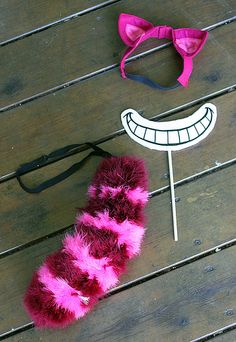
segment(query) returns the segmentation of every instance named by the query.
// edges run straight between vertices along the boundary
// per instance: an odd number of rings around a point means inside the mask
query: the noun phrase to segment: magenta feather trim
[[[67,235],[64,240],[61,249],[46,258],[45,262],[34,274],[24,299],[25,306],[29,314],[34,321],[36,326],[49,328],[64,327],[85,315],[109,289],[118,284],[118,278],[125,270],[126,262],[140,252],[140,247],[144,234],[144,216],[143,209],[148,200],[147,183],[147,173],[143,161],[132,157],[111,157],[104,160],[100,165],[88,190],[88,205],[79,211],[76,221],[76,229],[73,235]]]

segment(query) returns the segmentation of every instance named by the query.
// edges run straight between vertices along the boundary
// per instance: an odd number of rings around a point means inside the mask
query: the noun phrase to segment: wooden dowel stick
[[[178,241],[177,221],[176,210],[175,193],[174,184],[173,171],[172,158],[172,154],[171,150],[169,150],[167,151],[168,155],[168,160],[169,174],[170,188],[171,194],[172,212],[173,225],[174,233],[174,240],[177,241]]]

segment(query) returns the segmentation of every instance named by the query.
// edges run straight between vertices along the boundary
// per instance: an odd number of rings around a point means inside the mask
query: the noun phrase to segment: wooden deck
[[[1,153],[0,184],[1,221],[0,236],[0,340],[13,341],[62,341],[111,342],[115,341],[150,342],[182,342],[197,341],[236,342],[236,145],[235,141],[236,123],[236,38],[236,0],[178,0],[174,1],[104,0],[83,0],[32,1],[0,0],[1,48],[1,84],[0,149]],[[19,186],[15,177],[15,171],[19,165],[65,145],[92,141],[116,155],[133,154],[145,159],[150,173],[150,190],[153,194],[146,211],[148,219],[147,231],[141,255],[129,264],[128,273],[121,278],[120,285],[109,293],[86,318],[63,331],[36,330],[23,308],[22,298],[33,272],[42,262],[46,256],[59,247],[64,234],[72,229],[76,210],[86,202],[86,191],[99,160],[95,158],[76,174],[60,184],[38,195],[27,194]],[[159,25],[205,28],[211,32],[206,45],[195,61],[195,67],[188,88],[165,92],[154,90],[131,81],[120,79],[118,66],[124,47],[117,33],[117,18],[120,12],[133,13]],[[179,231],[179,243],[173,241],[166,154],[145,149],[130,140],[121,127],[120,112],[130,107],[142,112],[146,118],[170,120],[186,117],[207,101],[215,104],[219,112],[214,132],[198,146],[173,154]],[[166,84],[172,83],[180,72],[181,62],[171,46],[163,41],[149,41],[136,51],[140,56],[127,67]],[[28,173],[24,178],[29,184],[34,185],[64,170],[88,153],[82,148],[79,152]],[[158,45],[158,51],[148,51]]]

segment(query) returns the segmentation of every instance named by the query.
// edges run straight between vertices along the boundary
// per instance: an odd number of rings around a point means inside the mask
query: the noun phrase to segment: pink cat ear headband
[[[122,13],[119,17],[118,23],[119,35],[123,41],[128,47],[122,58],[120,65],[121,76],[124,78],[128,78],[145,84],[153,88],[164,89],[171,89],[175,88],[181,84],[182,86],[186,87],[193,69],[193,59],[200,51],[204,45],[208,36],[208,32],[197,29],[185,28],[174,29],[169,26],[154,26],[149,22],[136,16]],[[140,44],[149,38],[166,39],[172,40],[175,48],[183,59],[183,70],[181,74],[178,78],[178,84],[170,87],[164,87],[153,81],[143,76],[131,74],[125,72],[125,61],[134,51]]]

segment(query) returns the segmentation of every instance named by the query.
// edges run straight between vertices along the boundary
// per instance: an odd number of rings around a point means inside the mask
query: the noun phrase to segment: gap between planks
[[[5,251],[0,253],[0,259],[2,259],[10,255],[14,254],[23,250],[39,243],[47,239],[52,238],[63,233],[64,233],[70,229],[72,229],[74,225],[72,224],[58,230],[54,232],[36,239],[29,242],[9,249]],[[212,174],[212,173],[217,172],[224,169],[234,165],[236,164],[236,158],[234,158],[211,168],[200,172],[180,180],[174,183],[175,188],[187,184],[196,180]],[[167,186],[160,188],[149,193],[150,198],[160,195],[165,192],[166,192],[170,189],[168,184]]]
[[[60,24],[62,24],[72,20],[90,13],[100,9],[105,8],[112,5],[122,1],[124,0],[108,0],[99,4],[69,15],[62,18],[49,23],[34,29],[15,36],[11,38],[4,41],[0,42],[0,46],[5,46],[14,42],[21,40],[30,36],[37,33],[44,31]],[[209,26],[204,30],[211,30],[222,25],[230,22],[230,19],[234,20],[236,18],[235,16],[233,17]]]
[[[135,286],[137,286],[153,279],[180,268],[184,267],[184,266],[197,261],[213,254],[218,253],[226,249],[236,245],[236,239],[226,242],[209,249],[205,251],[194,255],[186,259],[177,262],[161,269],[153,272],[122,285],[115,288],[109,291],[103,298],[106,298],[126,290]],[[0,335],[0,340],[6,339],[17,334],[34,328],[34,324],[35,323],[31,322],[17,328],[14,328],[10,331],[4,333]],[[236,324],[230,325],[210,333],[206,335],[196,339],[190,342],[199,342],[206,341],[214,337],[218,334],[222,333],[223,328],[225,332],[236,328]]]
[[[235,329],[236,329],[236,323],[234,323],[229,325],[228,325],[216,330],[205,335],[190,341],[191,342],[204,342],[214,338],[220,335],[226,334],[226,333],[231,331]]]
[[[184,266],[188,264],[232,246],[236,244],[236,239],[230,241],[193,256],[185,260],[178,262],[160,270],[152,273],[145,277],[139,278],[134,281],[123,285],[110,291],[107,296],[113,295],[129,288],[140,284],[151,279],[162,275],[168,272]],[[109,0],[93,7],[71,15],[36,29],[13,38],[0,44],[3,46],[15,41],[47,29],[59,24],[99,9],[121,1],[122,0]],[[218,92],[213,97],[212,94],[208,96],[189,103],[158,115],[158,118],[166,117],[191,107],[204,100],[221,96],[230,91],[235,90],[235,85]],[[235,164],[236,162],[236,158],[235,158],[220,165],[201,172],[181,180],[175,183],[175,186],[179,186],[225,168]],[[190,342],[195,342],[206,341],[213,338],[218,335],[232,330],[236,328],[236,323],[226,326],[208,334],[193,340]],[[69,86],[107,71],[117,67],[117,63],[102,69],[78,79],[65,83]],[[29,323],[19,328],[15,329],[0,336],[0,340],[4,339],[34,327],[33,323]],[[154,48],[136,56],[130,58],[129,61],[143,57],[160,49],[168,47],[171,43],[167,43],[158,48]],[[125,133],[123,129],[99,140],[96,144],[97,144],[107,141]],[[169,185],[151,192],[149,196],[153,197],[169,190]],[[227,20],[208,27],[204,30],[211,30],[235,20],[235,16],[231,21]],[[51,234],[50,237],[60,234],[72,226],[69,226]],[[50,236],[35,240],[39,242]],[[40,97],[49,94],[44,92],[43,92]],[[23,249],[18,247],[17,246],[17,251]],[[15,176],[11,174],[11,179]],[[61,86],[64,88],[65,84]]]
[[[64,17],[58,20],[49,23],[44,25],[37,28],[21,34],[6,40],[2,42],[0,42],[0,46],[5,46],[9,44],[23,39],[32,35],[46,30],[63,23],[70,21],[74,19],[95,11],[112,5],[123,0],[108,0],[99,4],[80,11]]]
[[[85,75],[72,80],[66,82],[54,87],[38,93],[9,105],[5,106],[0,109],[0,114],[7,111],[35,100],[56,92],[68,87],[73,86],[73,85],[90,79],[96,76],[103,74],[119,67],[119,63],[115,63],[108,66],[94,71]],[[128,64],[132,61],[142,58],[151,54],[155,52],[166,48],[172,45],[172,43],[166,43],[164,44],[152,49],[150,49],[139,54],[135,55],[131,57],[126,59],[126,64]],[[236,16],[229,18],[220,22],[216,23],[202,29],[206,31],[211,31],[220,27],[231,23],[236,21]],[[122,0],[117,0],[120,1]]]
[[[197,105],[200,105],[209,100],[212,100],[227,94],[236,90],[236,84],[235,84],[221,90],[195,100],[191,101],[180,106],[174,108],[162,113],[153,116],[149,119],[155,121],[162,119],[167,118],[182,111],[189,109]],[[38,167],[35,167],[28,171],[22,174],[29,173],[37,169],[37,170],[41,168],[57,162],[71,156],[89,149],[88,146],[84,145],[65,155],[59,158],[55,158],[45,162]],[[94,145],[98,145],[104,143],[117,137],[122,135],[127,134],[123,128],[119,130],[111,133],[97,140],[92,142]],[[0,184],[16,177],[16,172],[14,171],[0,177]]]
[[[198,338],[191,341],[189,342],[204,342],[212,339],[218,336],[221,336],[227,333],[236,329],[236,323],[234,323],[229,325],[228,325],[212,332],[208,333],[208,334]],[[0,336],[0,340],[3,340],[20,333],[34,328],[34,324],[33,323],[29,323],[17,328],[13,330],[15,331],[8,332],[1,335]]]

